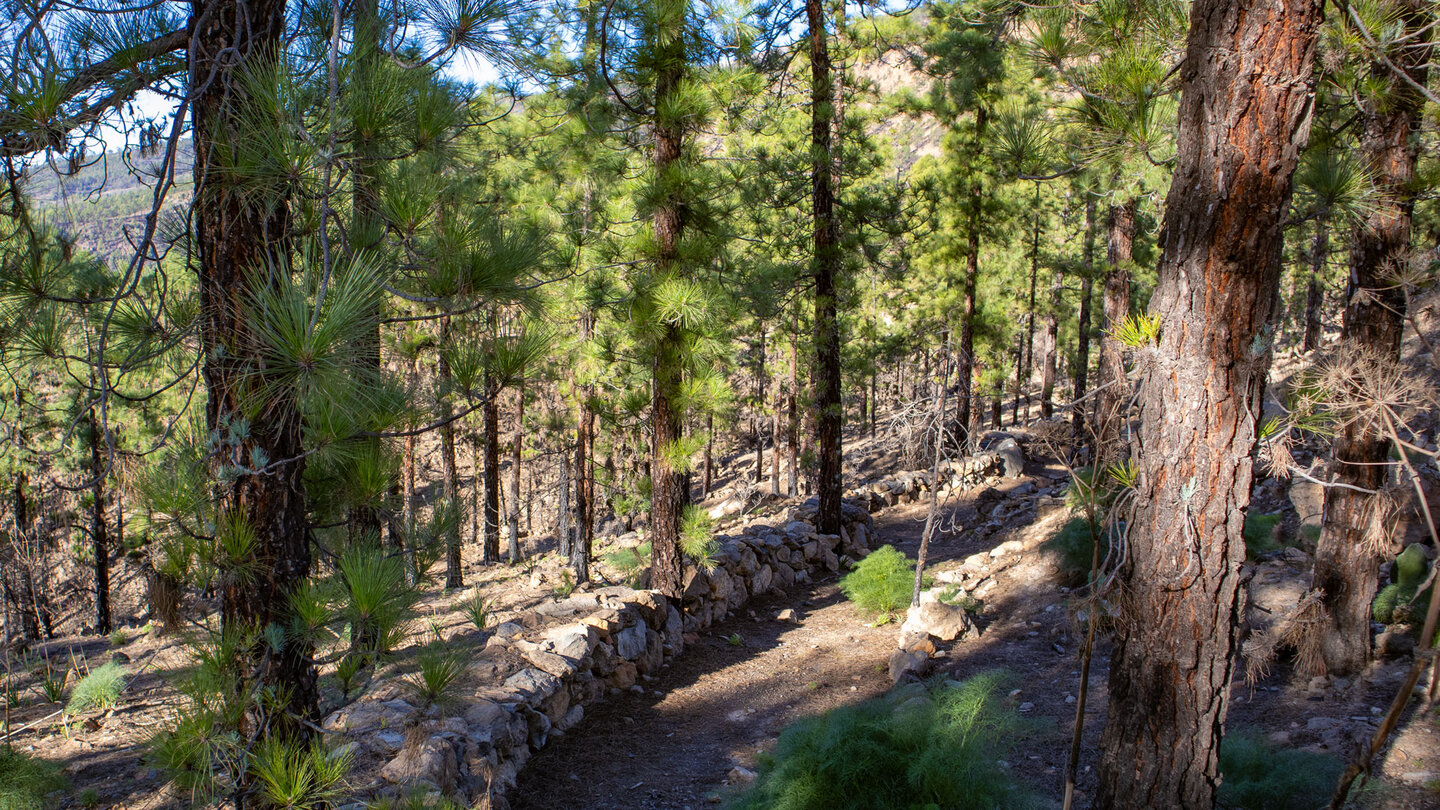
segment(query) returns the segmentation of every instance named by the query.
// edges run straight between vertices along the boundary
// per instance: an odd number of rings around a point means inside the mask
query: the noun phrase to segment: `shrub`
[[[1243,528],[1243,536],[1248,557],[1254,559],[1260,555],[1278,550],[1286,546],[1278,537],[1277,528],[1281,518],[1281,514],[1267,514],[1250,512],[1246,516]]]
[[[685,506],[680,529],[680,543],[683,554],[701,567],[711,571],[716,565],[715,555],[719,552],[719,544],[715,537],[715,521],[709,517],[706,511],[695,505]]]
[[[645,569],[648,565],[652,552],[652,543],[646,542],[632,548],[626,548],[604,555],[603,559],[606,564],[618,570],[625,578],[628,584],[635,586],[642,577]]]
[[[448,690],[463,674],[466,662],[462,651],[452,648],[440,639],[423,647],[417,658],[419,670],[411,676],[410,685],[421,699],[428,704],[440,703]]]
[[[877,549],[863,559],[841,580],[841,587],[846,596],[862,610],[873,615],[877,620],[886,621],[909,605],[913,594],[915,571],[914,564],[906,555],[889,545]]]
[[[1315,753],[1296,750],[1276,750],[1257,734],[1243,732],[1225,736],[1220,747],[1220,768],[1223,779],[1218,792],[1218,805],[1239,810],[1304,810],[1324,806],[1330,797],[1344,766],[1338,758]]]
[[[270,807],[300,810],[319,810],[330,806],[342,795],[343,780],[352,765],[352,755],[346,747],[330,753],[319,741],[303,747],[273,737],[261,743],[254,756],[253,768],[262,796]]]
[[[44,798],[48,793],[64,788],[66,783],[61,766],[41,759],[34,759],[8,747],[0,747],[0,810],[41,810],[44,806]]]
[[[58,669],[52,667],[47,657],[43,672],[37,673],[38,685],[42,695],[50,703],[60,702],[64,695],[64,691],[68,678],[68,671],[62,668]]]
[[[67,714],[75,715],[90,710],[102,710],[114,708],[125,685],[125,672],[119,664],[111,662],[93,670],[79,681],[72,690],[66,709]]]
[[[490,616],[490,605],[481,592],[477,589],[472,591],[460,604],[460,608],[467,619],[479,632],[486,629]]]
[[[996,761],[1007,752],[1016,720],[995,696],[1001,676],[991,673],[974,677],[965,683],[901,689],[887,696],[799,721],[783,732],[772,755],[762,755],[757,781],[731,804],[731,810],[890,810],[894,808],[944,808],[948,810],[984,810],[1026,807],[1033,801]]]
[[[1059,556],[1059,571],[1061,584],[1070,587],[1078,587],[1088,583],[1091,573],[1095,546],[1094,537],[1098,535],[1101,543],[1100,558],[1104,561],[1109,549],[1108,539],[1102,527],[1093,533],[1088,519],[1084,517],[1074,517],[1065,523],[1060,530],[1044,545]]]
[[[125,645],[128,641],[128,635],[123,628],[115,628],[110,634],[109,639],[111,646],[116,647]]]
[[[1378,593],[1372,605],[1373,619],[1383,623],[1411,621],[1414,605],[1429,603],[1429,589],[1422,593],[1418,591],[1428,572],[1428,563],[1425,553],[1418,543],[1404,549],[1395,561],[1392,576],[1392,582]]]

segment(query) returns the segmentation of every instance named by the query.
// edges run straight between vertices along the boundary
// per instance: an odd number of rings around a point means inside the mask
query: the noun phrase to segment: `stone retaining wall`
[[[622,689],[639,689],[637,682],[683,652],[686,635],[702,631],[744,605],[751,596],[791,587],[840,570],[843,556],[858,560],[877,545],[871,511],[920,497],[933,486],[929,472],[906,472],[853,490],[844,505],[841,534],[825,535],[816,532],[814,501],[786,510],[775,524],[751,524],[738,534],[721,535],[713,569],[688,567],[679,606],[654,591],[611,587],[575,594],[496,628],[486,646],[486,656],[520,657],[522,666],[498,684],[429,708],[418,706],[408,690],[393,677],[325,719],[324,728],[353,747],[360,772],[378,772],[380,779],[364,789],[375,796],[421,790],[439,793],[476,808],[500,808],[521,767],[553,735],[582,721],[585,708]],[[977,485],[1001,472],[1004,459],[991,453],[944,465],[939,480],[940,491]]]

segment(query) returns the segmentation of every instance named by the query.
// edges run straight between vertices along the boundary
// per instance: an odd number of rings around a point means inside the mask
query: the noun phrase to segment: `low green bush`
[[[44,799],[47,794],[66,787],[62,766],[40,759],[32,758],[9,747],[0,747],[0,810],[41,810],[44,806]]]
[[[730,804],[730,810],[892,810],[899,808],[946,810],[1018,809],[1033,805],[1033,799],[997,760],[1005,755],[1015,739],[1016,716],[997,697],[1001,675],[989,672],[957,685],[952,682],[903,688],[883,697],[799,721],[782,732],[774,753],[761,756],[758,780]]]
[[[1276,532],[1281,519],[1281,514],[1268,514],[1251,512],[1246,515],[1242,532],[1248,558],[1254,559],[1260,555],[1278,550],[1286,546]]]
[[[1340,759],[1322,754],[1291,749],[1277,750],[1255,732],[1239,732],[1225,736],[1220,747],[1220,767],[1222,778],[1217,797],[1219,807],[1241,810],[1308,810],[1326,805],[1345,766]]]
[[[1412,620],[1420,605],[1429,604],[1429,588],[1424,592],[1418,591],[1428,572],[1428,561],[1423,549],[1418,543],[1407,547],[1396,558],[1392,574],[1392,582],[1380,590],[1371,606],[1374,620],[1387,624]]]
[[[633,587],[638,583],[650,561],[652,550],[652,543],[646,542],[632,548],[625,548],[604,555],[603,560],[609,566],[618,570]]]
[[[848,599],[877,620],[886,621],[909,606],[913,593],[915,573],[914,563],[902,552],[889,545],[877,549],[864,558],[841,580],[841,588]]]
[[[119,664],[112,662],[94,669],[80,680],[72,690],[66,709],[67,714],[75,715],[90,710],[102,710],[114,708],[125,685],[125,672]]]
[[[1086,584],[1091,574],[1096,534],[1101,542],[1100,557],[1103,562],[1108,551],[1108,541],[1102,527],[1092,532],[1089,520],[1083,516],[1070,519],[1044,545],[1059,556],[1059,572],[1060,584],[1070,587],[1078,587]]]

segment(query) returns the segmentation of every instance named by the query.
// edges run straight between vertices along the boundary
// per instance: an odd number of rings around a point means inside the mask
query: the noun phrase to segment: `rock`
[[[1012,554],[1017,554],[1025,550],[1022,542],[1018,540],[1009,540],[998,545],[989,552],[989,557],[996,558]]]
[[[600,600],[598,596],[591,594],[577,594],[556,602],[539,605],[535,610],[542,615],[554,618],[562,618],[586,614],[595,610],[600,606]]]
[[[799,624],[800,622],[798,615],[794,609],[787,608],[780,611],[776,617],[777,621]]]
[[[534,667],[523,669],[513,674],[504,681],[505,686],[519,693],[529,705],[535,706],[554,695],[562,685],[559,677]]]
[[[604,679],[605,685],[618,689],[627,689],[636,683],[638,676],[638,671],[634,663],[627,661],[622,661],[611,674]]]
[[[633,661],[645,653],[647,627],[644,620],[638,620],[636,624],[621,631],[614,636],[617,654],[620,658]]]
[[[759,777],[755,772],[742,766],[737,765],[729,771],[726,778],[727,784],[734,785],[743,785],[752,783]]]
[[[381,777],[393,785],[428,787],[448,795],[453,795],[458,792],[459,762],[454,742],[446,735],[431,733],[435,730],[431,724],[422,724],[411,731],[398,755],[381,769]]]
[[[1008,438],[997,444],[993,451],[1003,461],[1006,478],[1016,478],[1022,476],[1025,463],[1025,454],[1013,438]]]
[[[963,608],[938,602],[926,602],[908,609],[906,619],[901,629],[902,634],[924,634],[945,641],[952,641],[967,636],[973,629],[973,625],[967,613]]]
[[[891,657],[889,663],[889,674],[892,682],[897,683],[909,678],[921,679],[929,667],[930,657],[922,651],[915,651],[897,650]]]
[[[1375,642],[1375,648],[1378,655],[1387,658],[1409,656],[1413,654],[1415,647],[1415,638],[1402,627],[1392,627],[1386,629],[1377,636]]]
[[[758,568],[753,577],[751,588],[752,593],[757,594],[761,594],[766,592],[770,589],[774,579],[774,571],[770,566],[766,565]]]
[[[1324,489],[1320,484],[1296,479],[1291,484],[1289,492],[1289,498],[1299,517],[1302,527],[1307,526],[1319,527],[1323,516]]]
[[[683,620],[679,612],[674,605],[669,605],[664,637],[667,650],[671,655],[679,655],[683,650],[685,645],[683,627]],[[723,570],[717,568],[716,572]]]
[[[1017,711],[1020,713],[1028,713],[1034,710],[1035,706],[1034,702],[1024,702],[1019,705]]]

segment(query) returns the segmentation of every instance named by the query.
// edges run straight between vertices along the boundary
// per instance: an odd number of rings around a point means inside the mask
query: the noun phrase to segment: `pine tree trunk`
[[[835,114],[828,40],[821,0],[806,0],[806,11],[810,37],[811,79],[812,209],[814,230],[815,334],[814,341],[816,357],[815,398],[819,509],[816,518],[816,529],[823,534],[839,534],[841,520],[841,501],[843,489],[841,445],[843,410],[841,387],[840,343],[836,281],[840,263],[837,222],[834,212],[833,176],[835,156],[832,149]]]
[[[284,0],[197,0],[192,6],[192,34],[189,60],[194,149],[196,267],[201,310],[200,338],[204,353],[207,427],[221,438],[210,463],[216,472],[235,469],[236,461],[265,460],[264,473],[240,473],[227,488],[220,507],[242,517],[257,540],[248,576],[223,578],[221,616],[227,633],[257,633],[271,625],[290,626],[293,595],[308,577],[311,563],[303,481],[304,462],[298,405],[283,394],[250,422],[246,436],[233,435],[229,427],[246,416],[250,390],[263,382],[265,364],[244,313],[253,271],[289,253],[289,207],[283,199],[258,206],[231,168],[212,163],[226,148],[215,140],[243,138],[237,116],[247,91],[240,75],[279,55],[286,24]],[[269,733],[296,739],[311,736],[305,721],[318,721],[318,684],[310,645],[293,639],[276,654],[261,640],[240,661],[242,682],[278,690],[283,711],[247,712],[240,731],[244,737]]]
[[[1415,200],[1414,182],[1425,97],[1378,61],[1370,66],[1372,77],[1389,85],[1380,97],[1361,100],[1361,150],[1382,197],[1353,236],[1341,342],[1354,351],[1390,361],[1399,357],[1407,300],[1406,292],[1394,278],[1395,269],[1411,262],[1411,217]],[[1321,532],[1316,553],[1313,587],[1324,593],[1323,604],[1329,617],[1322,648],[1327,671],[1345,676],[1362,670],[1370,655],[1370,607],[1378,582],[1379,549],[1365,539],[1375,496],[1343,487],[1326,488]],[[1388,475],[1391,444],[1373,422],[1347,423],[1333,441],[1334,479],[1369,491],[1382,488]],[[1416,82],[1425,85],[1434,37],[1433,3],[1408,0],[1401,5],[1406,46],[1397,50],[1392,60]]]
[[[781,494],[780,483],[781,451],[782,443],[780,405],[782,401],[782,391],[780,375],[776,374],[773,379],[771,427],[771,449],[770,478],[771,492],[776,495]]]
[[[789,382],[787,394],[787,425],[788,469],[787,493],[791,498],[799,495],[799,468],[800,464],[799,437],[799,416],[798,399],[799,385],[798,362],[798,330],[792,330],[790,337],[789,366]]]
[[[1137,201],[1132,198],[1122,204],[1111,206],[1107,217],[1107,270],[1104,278],[1103,301],[1104,326],[1100,339],[1098,383],[1095,401],[1096,465],[1102,466],[1116,460],[1122,455],[1123,427],[1127,419],[1131,390],[1126,378],[1122,346],[1114,334],[1129,315],[1131,304],[1131,270]]]
[[[499,411],[498,402],[501,391],[499,379],[488,369],[483,373],[485,401],[482,407],[483,424],[483,521],[482,561],[486,563],[497,563],[500,559],[500,510],[499,433]]]
[[[677,324],[664,323],[653,359],[651,425],[651,535],[653,555],[651,586],[666,596],[678,599],[683,587],[683,559],[679,542],[683,508],[687,496],[683,474],[671,463],[669,453],[682,437],[682,417],[679,400],[683,374],[684,338]],[[681,157],[685,132],[683,119],[668,108],[681,91],[686,72],[686,55],[682,30],[686,20],[678,16],[666,23],[656,47],[655,116],[653,131],[653,169],[656,177],[664,178],[674,172]],[[681,203],[672,187],[657,202],[652,217],[655,246],[656,276],[661,279],[681,274],[679,248],[683,225]]]
[[[972,442],[970,430],[975,371],[974,350],[975,319],[980,247],[980,214],[983,191],[977,182],[970,192],[965,260],[966,264],[958,351],[957,387],[957,414],[952,433],[955,437],[957,455],[963,455]],[[977,138],[983,135],[986,119],[986,109],[982,106],[977,109]]]
[[[1090,341],[1095,234],[1096,230],[1096,200],[1094,195],[1086,192],[1086,218],[1084,242],[1082,249],[1082,277],[1077,331],[1078,335],[1074,393],[1073,400],[1076,404],[1072,416],[1073,431],[1077,441],[1081,440],[1085,427],[1085,407],[1081,400],[1086,396],[1089,367]]]
[[[752,417],[753,436],[755,448],[755,460],[754,483],[758,485],[763,479],[764,473],[763,422],[765,381],[766,348],[763,322],[759,327],[759,340],[755,379],[755,407]]]
[[[1310,352],[1318,348],[1323,331],[1323,322],[1322,318],[1324,293],[1323,283],[1324,269],[1329,250],[1329,235],[1328,224],[1322,214],[1315,222],[1316,231],[1312,248],[1305,314],[1304,351]]]
[[[1218,751],[1236,654],[1245,512],[1249,502],[1260,409],[1258,394],[1270,362],[1269,334],[1280,272],[1283,216],[1288,207],[1292,177],[1309,130],[1316,34],[1320,16],[1318,0],[1197,0],[1193,6],[1182,80],[1175,170],[1164,216],[1158,280],[1150,310],[1162,319],[1159,346],[1144,359],[1137,480],[1128,529],[1128,557],[1120,573],[1117,619],[1096,808],[1212,808],[1219,779]]]
[[[524,391],[523,376],[516,389],[516,413],[511,451],[512,466],[509,491],[508,561],[512,564],[518,563],[522,558],[519,537],[519,530],[521,514],[520,484],[523,449]]]
[[[102,635],[108,635],[112,629],[109,590],[109,553],[108,523],[106,517],[106,465],[102,448],[103,438],[100,421],[92,407],[89,414],[90,466],[89,474],[92,478],[91,537],[94,572],[96,632]]]
[[[1063,302],[1062,298],[1065,278],[1062,264],[1057,263],[1053,276],[1048,311],[1046,318],[1045,349],[1042,371],[1041,415],[1043,419],[1051,419],[1054,414],[1054,391],[1057,376],[1058,354],[1059,315]]]
[[[1038,181],[1035,188],[1030,273],[1024,352],[1025,361],[1020,389],[1024,397],[1025,421],[1028,425],[1031,419],[1031,400],[1028,389],[1033,380],[1034,358],[1034,345],[1039,256],[1039,240],[1041,227],[1040,206],[1040,189]]]
[[[703,459],[702,486],[701,499],[708,498],[711,492],[713,480],[714,427],[713,415],[707,414],[706,421],[706,442]]]
[[[460,505],[460,498],[455,442],[455,426],[451,420],[452,410],[447,394],[440,398],[442,425],[440,429],[443,490],[445,500],[458,509]],[[461,529],[457,526],[454,532],[447,537],[445,589],[464,588]],[[441,392],[447,392],[451,389],[452,373],[446,353],[441,350],[438,365]],[[440,343],[442,347],[449,345],[451,327],[449,314],[440,318]]]

